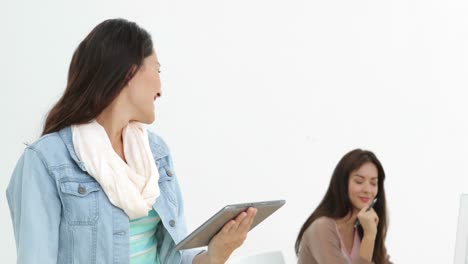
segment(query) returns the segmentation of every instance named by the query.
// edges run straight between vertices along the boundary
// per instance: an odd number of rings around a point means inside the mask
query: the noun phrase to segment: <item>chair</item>
[[[286,263],[284,259],[283,255],[281,251],[268,251],[270,252],[265,252],[263,253],[245,257],[241,257],[236,259],[232,261],[229,261],[228,264],[284,264]]]

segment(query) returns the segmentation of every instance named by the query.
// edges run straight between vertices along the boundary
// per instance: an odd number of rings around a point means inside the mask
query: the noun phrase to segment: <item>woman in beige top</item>
[[[305,222],[300,231],[295,246],[295,250],[298,257],[298,264],[366,264],[370,263],[381,264],[391,263],[386,251],[385,240],[387,229],[387,217],[384,185],[385,175],[384,170],[380,162],[372,152],[356,149],[346,154],[337,165],[333,173],[328,190],[320,204]],[[369,211],[368,207],[376,197],[377,201]],[[358,219],[360,224],[355,224]]]

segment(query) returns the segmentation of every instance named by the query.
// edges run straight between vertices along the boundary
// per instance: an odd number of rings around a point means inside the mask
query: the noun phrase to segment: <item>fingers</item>
[[[220,252],[224,255],[228,257],[235,249],[242,245],[245,240],[256,215],[257,209],[253,208],[249,208],[247,211],[239,213],[236,218],[231,220],[224,225],[220,232],[213,237],[210,242],[209,246],[209,251],[214,252]]]
[[[247,218],[248,214],[245,212],[240,213],[236,218],[235,221],[236,222],[233,226],[230,231],[234,231],[238,229],[242,222]]]
[[[360,212],[357,214],[360,215],[375,216],[373,215],[377,216],[377,214],[373,208],[372,208],[368,210],[366,209],[368,208],[362,208]]]
[[[367,211],[368,213],[367,208],[368,207],[364,207],[359,211],[358,216],[360,216],[366,213]]]
[[[368,219],[368,221],[375,223],[377,225],[379,221],[379,218],[377,214],[373,208],[372,208],[368,211],[362,212],[362,211],[359,213],[358,218],[363,219]]]
[[[246,233],[249,231],[252,224],[255,218],[256,212],[257,214],[257,209],[255,208],[249,208],[247,211],[247,215],[240,224],[238,228],[238,231]]]
[[[243,212],[238,215],[235,219],[230,221],[223,227],[222,231],[229,232],[248,232],[250,229],[251,224],[252,224],[256,214],[257,210],[256,208],[250,208],[245,212]]]
[[[378,220],[378,216],[376,212],[372,207],[371,210],[369,210],[370,215]]]
[[[230,220],[229,222],[225,224],[220,232],[223,233],[229,233],[230,231],[236,223],[236,221],[234,220]]]
[[[363,208],[358,214],[357,216],[360,221],[366,219],[370,220],[373,222],[378,223],[378,216],[374,209],[372,207],[368,212],[366,208]]]
[[[372,209],[372,216],[376,225],[379,223],[379,218],[376,212]]]

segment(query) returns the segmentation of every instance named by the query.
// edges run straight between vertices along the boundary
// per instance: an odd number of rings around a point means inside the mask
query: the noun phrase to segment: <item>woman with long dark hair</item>
[[[135,23],[122,19],[109,19],[97,25],[74,52],[69,69],[67,86],[63,95],[48,114],[41,138],[27,147],[17,164],[7,190],[7,196],[13,224],[17,249],[17,263],[73,263],[77,264],[106,263],[172,264],[204,263],[211,264],[224,263],[235,249],[243,243],[257,211],[251,207],[226,224],[223,228],[210,242],[206,251],[175,251],[175,244],[187,236],[181,192],[168,148],[160,137],[146,129],[144,125],[155,121],[154,103],[161,95],[160,66],[149,34]]]
[[[390,263],[385,246],[385,241],[387,230],[387,214],[384,184],[385,178],[385,172],[380,162],[373,152],[357,149],[346,154],[339,162],[334,171],[327,191],[324,198],[303,225],[296,240],[295,249],[299,264],[346,264],[350,263],[357,264],[365,264],[369,263],[382,264]],[[373,200],[377,198],[376,203],[372,205]]]

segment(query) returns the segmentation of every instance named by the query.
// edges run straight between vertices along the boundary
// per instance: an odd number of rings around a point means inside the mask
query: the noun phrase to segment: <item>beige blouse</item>
[[[370,262],[359,256],[358,256],[350,263],[348,257],[343,254],[341,242],[334,220],[326,217],[320,217],[312,223],[304,233],[300,245],[298,255],[298,264],[372,264],[374,262]]]

